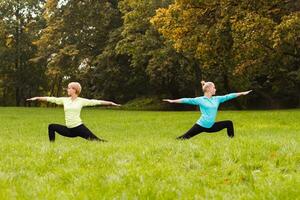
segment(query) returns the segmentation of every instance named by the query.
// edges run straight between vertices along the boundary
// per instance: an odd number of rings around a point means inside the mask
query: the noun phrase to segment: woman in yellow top
[[[48,126],[49,140],[54,143],[55,139],[55,132],[56,132],[63,136],[68,137],[76,137],[78,136],[88,140],[104,141],[106,140],[101,139],[96,136],[83,124],[81,119],[80,114],[82,107],[87,106],[105,105],[120,106],[120,105],[113,102],[107,101],[81,98],[79,95],[81,91],[81,85],[77,82],[72,82],[68,84],[67,92],[69,97],[34,97],[26,100],[31,101],[37,100],[49,102],[64,106],[65,118],[66,126],[61,125],[57,124],[51,124]]]

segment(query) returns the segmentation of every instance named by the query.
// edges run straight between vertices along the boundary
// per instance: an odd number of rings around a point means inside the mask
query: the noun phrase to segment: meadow
[[[110,141],[106,143],[92,142],[79,138],[67,138],[57,135],[55,143],[50,144],[48,140],[47,128],[49,123],[57,123],[64,124],[64,114],[62,108],[27,108],[1,107],[0,114],[0,200],[11,199],[261,199],[300,199],[300,156],[299,152],[300,130],[300,110],[250,111],[219,111],[218,120],[231,119],[234,123],[236,137],[232,139],[228,138],[225,130],[215,134],[204,133],[186,141],[178,141],[174,139],[189,129],[199,117],[200,112],[186,111],[175,112],[113,110],[93,108],[83,109],[81,116],[86,126],[98,136]]]

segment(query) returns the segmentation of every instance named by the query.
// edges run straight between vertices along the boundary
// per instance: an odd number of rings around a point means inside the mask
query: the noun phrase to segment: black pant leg
[[[71,129],[71,131],[75,133],[79,136],[85,139],[90,140],[98,141],[107,142],[104,140],[99,138],[90,131],[86,126],[82,124],[83,125],[80,125],[76,127]]]
[[[77,136],[72,133],[71,133],[69,129],[65,126],[57,124],[50,124],[48,127],[49,140],[52,142],[56,141],[55,140],[55,132],[56,132],[61,135],[67,137],[75,137]]]
[[[177,139],[189,139],[194,136],[199,134],[200,133],[205,131],[205,128],[200,126],[201,125],[195,124],[192,128],[188,130],[185,134],[176,138]]]
[[[234,130],[232,121],[228,120],[224,121],[220,121],[215,123],[211,128],[207,129],[207,132],[211,133],[213,132],[217,132],[223,130],[225,127],[227,130],[227,135],[230,137],[234,137]]]

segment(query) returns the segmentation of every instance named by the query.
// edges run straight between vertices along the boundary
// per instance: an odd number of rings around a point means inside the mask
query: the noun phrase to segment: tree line
[[[64,96],[66,84],[71,81],[79,81],[84,88],[82,97],[108,99],[123,103],[140,98],[171,98],[190,97],[202,95],[200,80],[214,81],[219,94],[250,89],[255,91],[249,98],[233,102],[236,108],[286,108],[300,106],[300,1],[288,0],[274,0],[268,1],[250,0],[99,0],[0,0],[0,106],[29,106],[25,99],[32,96]]]

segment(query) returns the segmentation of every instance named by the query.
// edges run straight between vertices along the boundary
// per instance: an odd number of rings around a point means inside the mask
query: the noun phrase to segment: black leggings
[[[100,141],[104,142],[106,140],[103,140],[94,135],[86,126],[82,124],[78,126],[73,128],[69,128],[65,126],[57,124],[51,124],[48,126],[49,140],[52,142],[56,141],[55,140],[55,132],[56,132],[63,136],[68,137],[76,137],[78,136],[88,140]]]
[[[214,125],[210,128],[205,128],[197,124],[194,125],[191,129],[187,131],[184,135],[177,137],[177,139],[188,139],[192,137],[201,133],[202,132],[206,132],[211,133],[220,131],[225,128],[227,128],[227,135],[230,137],[234,137],[234,130],[232,121],[226,120],[228,121],[222,121],[214,123]]]

